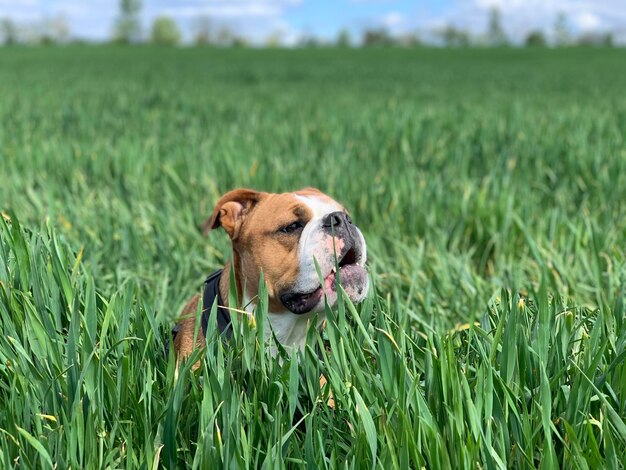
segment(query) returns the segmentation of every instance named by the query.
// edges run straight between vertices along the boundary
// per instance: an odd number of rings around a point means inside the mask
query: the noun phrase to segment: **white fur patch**
[[[298,348],[303,349],[306,341],[306,337],[310,322],[313,321],[314,314],[309,314],[297,315],[291,312],[275,313],[268,312],[268,319],[276,338],[287,351],[291,348]],[[318,317],[316,328],[320,328],[324,318]],[[271,337],[271,332],[268,328],[266,331],[266,340]],[[272,354],[276,353],[273,345]]]
[[[296,195],[295,197],[306,204],[312,211],[314,215],[312,221],[323,218],[327,214],[338,211],[342,210],[342,207],[337,203],[333,201],[332,203],[317,197],[312,196],[308,196]]]
[[[343,247],[339,239],[334,239],[322,227],[324,217],[329,214],[344,209],[337,203],[331,203],[318,197],[295,195],[298,199],[305,203],[314,213],[314,217],[308,222],[301,235],[299,246],[299,275],[294,287],[294,291],[304,293],[313,291],[320,286],[320,279],[315,266],[315,260],[318,264],[323,278],[329,274],[335,265],[334,256],[328,256],[334,249],[338,254]],[[362,252],[356,263],[364,267],[367,254],[365,239],[358,227],[354,226],[359,239]],[[324,299],[311,311],[316,312],[324,312]],[[328,299],[333,303],[334,299]]]

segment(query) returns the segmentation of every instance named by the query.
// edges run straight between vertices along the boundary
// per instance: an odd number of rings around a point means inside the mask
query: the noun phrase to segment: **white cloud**
[[[74,0],[0,0],[0,17],[7,17],[18,23],[25,30],[36,28],[38,24],[47,19],[62,17],[69,23],[72,37],[76,37],[100,40],[110,37],[113,22],[117,12],[118,5],[116,1],[108,0],[86,0],[82,2]]]
[[[295,37],[296,33],[284,19],[284,15],[287,9],[301,3],[304,0],[179,0],[175,7],[167,0],[155,0],[144,7],[144,17],[149,25],[156,16],[165,15],[170,16],[180,23],[187,39],[191,39],[194,20],[200,17],[209,17],[216,29],[225,26],[250,40],[254,43],[262,43],[269,36],[273,34],[280,36],[283,43],[288,44],[295,43]]]
[[[596,30],[602,25],[602,21],[597,15],[587,11],[584,11],[579,13],[574,16],[574,22],[583,30]]]
[[[8,17],[14,20],[21,21],[32,21],[40,18],[41,0],[19,0],[15,1],[7,0],[0,0],[0,17]]]
[[[396,11],[392,11],[384,15],[381,20],[382,25],[391,30],[394,30],[402,26],[407,20],[406,16]]]
[[[273,5],[250,4],[244,5],[220,5],[201,7],[173,7],[157,10],[161,14],[177,17],[193,17],[205,15],[216,17],[275,17],[280,15],[281,11],[278,7]]]
[[[350,3],[357,4],[373,4],[392,3],[398,0],[350,0]]]
[[[522,41],[529,31],[539,29],[549,34],[553,32],[556,19],[559,14],[564,14],[571,32],[575,34],[592,31],[614,31],[618,33],[626,28],[626,8],[623,0],[605,0],[601,1],[587,0],[455,0],[448,9],[441,14],[434,16],[425,12],[412,22],[412,27],[430,31],[449,23],[475,34],[486,32],[490,10],[495,7],[499,9],[505,30],[514,41]],[[621,37],[616,33],[616,38]]]
[[[545,5],[551,3],[551,0],[542,1],[540,0],[474,0],[474,2],[479,8],[486,9],[496,8],[503,9],[518,9],[521,7],[525,7],[541,5]]]
[[[299,4],[303,0],[181,0],[173,7],[171,1],[157,0],[146,6],[148,11],[163,14],[168,14],[175,17],[187,17],[205,15],[210,15],[216,17],[274,17],[281,16],[288,7]]]
[[[557,14],[564,13],[574,34],[593,31],[614,31],[617,39],[626,37],[626,7],[623,0],[452,0],[447,9],[436,14],[432,13],[429,7],[435,0],[416,2],[414,7],[406,8],[395,0],[349,0],[354,17],[346,19],[345,27],[384,26],[396,35],[419,29],[426,32],[450,23],[476,34],[486,31],[489,10],[495,6],[500,10],[504,27],[513,40],[521,41],[530,30],[540,29],[548,33],[552,33]],[[256,42],[261,41],[272,33],[279,30],[284,32],[284,37],[292,41],[297,32],[287,21],[289,9],[306,1],[311,4],[320,0],[143,0],[142,20],[146,31],[156,15],[170,15],[180,24],[185,36],[190,37],[194,18],[207,15],[218,25],[225,25]],[[110,36],[113,24],[118,14],[118,0],[0,0],[0,17],[8,17],[28,25],[61,14],[68,20],[73,36],[94,39],[105,39]],[[366,4],[389,4],[391,11],[364,18],[360,12],[365,9]],[[335,13],[334,3],[328,3],[326,7],[319,6],[320,11],[330,16]],[[320,32],[312,30],[312,36]]]
[[[15,7],[19,8],[28,7],[38,7],[41,2],[38,0],[0,0],[0,9],[4,10],[9,9]]]
[[[586,0],[471,0],[467,2],[457,2],[456,7],[462,10],[475,10],[482,13],[487,13],[491,8],[496,7],[500,10],[504,21],[528,29],[535,27],[552,26],[558,14],[564,14],[569,20],[573,29],[583,29],[588,30],[606,28],[626,23],[626,8],[623,0],[606,0],[602,1]]]
[[[186,38],[191,36],[191,24],[196,17],[205,16],[212,18],[217,26],[227,26],[250,38],[255,42],[263,41],[269,34],[280,31],[285,42],[294,42],[295,32],[284,20],[284,15],[287,9],[300,4],[304,0],[178,0],[174,3],[170,0],[144,0],[141,17],[146,32],[154,18],[161,15],[171,16],[179,23]],[[73,37],[101,40],[110,38],[114,22],[118,15],[119,1],[112,0],[0,0],[0,18],[8,17],[25,26],[33,25],[45,18],[61,15],[68,21]]]

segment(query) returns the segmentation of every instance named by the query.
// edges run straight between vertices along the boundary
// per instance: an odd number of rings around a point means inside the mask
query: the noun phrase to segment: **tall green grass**
[[[13,219],[0,225],[0,460],[3,466],[76,468],[186,466],[300,467],[555,468],[623,468],[626,451],[625,281],[626,277],[626,97],[622,94],[623,50],[470,51],[398,50],[372,51],[237,51],[91,48],[41,49],[0,49],[0,205]],[[228,258],[227,237],[217,232],[204,239],[197,230],[221,192],[240,185],[278,192],[312,184],[345,203],[367,238],[373,290],[365,303],[355,307],[347,301],[329,313],[326,333],[310,332],[309,348],[298,358],[271,359],[262,340],[263,306],[255,326],[244,321],[245,334],[227,345],[210,337],[206,348],[176,374],[173,359],[163,352],[169,329],[188,296],[198,291],[203,276]],[[328,377],[328,389],[319,390],[319,373]],[[189,370],[196,359],[203,361],[199,373]],[[326,406],[330,389],[337,407]]]

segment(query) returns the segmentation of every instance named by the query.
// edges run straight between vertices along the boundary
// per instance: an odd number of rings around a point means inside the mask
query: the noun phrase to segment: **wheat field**
[[[379,49],[241,50],[74,46],[0,48],[0,251],[0,466],[4,468],[595,468],[624,468],[626,451],[626,98],[623,85],[626,51],[618,49]],[[315,185],[346,205],[367,239],[372,289],[365,303],[355,306],[346,301],[330,311],[325,332],[310,331],[309,346],[302,354],[272,359],[257,326],[243,322],[244,334],[225,344],[210,334],[206,347],[176,374],[174,359],[163,352],[170,330],[186,299],[200,290],[204,277],[231,256],[227,236],[218,230],[203,238],[200,228],[220,194],[237,186],[280,192]],[[257,325],[266,318],[264,302],[256,309]],[[320,372],[328,378],[329,388],[319,391]],[[315,349],[323,344],[331,351],[319,358]],[[328,390],[333,392],[335,408],[327,406]],[[201,370],[191,372],[191,362],[200,359]]]

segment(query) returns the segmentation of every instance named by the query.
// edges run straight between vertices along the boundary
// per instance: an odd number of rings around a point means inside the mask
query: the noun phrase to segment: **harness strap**
[[[232,333],[232,326],[230,318],[230,314],[226,308],[223,308],[224,303],[219,292],[219,283],[223,270],[218,270],[207,277],[205,281],[202,302],[202,311],[201,322],[203,334],[206,338],[209,318],[214,301],[217,302],[217,321],[219,333],[230,339]],[[180,327],[177,323],[171,331],[171,340],[174,341],[179,331]],[[170,340],[168,337],[165,344],[165,355],[169,356]]]
[[[223,308],[224,303],[219,291],[219,283],[223,270],[219,270],[206,277],[202,303],[202,314],[201,321],[203,334],[206,338],[209,318],[213,304],[217,301],[217,324],[219,332],[229,338],[232,333],[232,326],[230,318],[230,314],[226,308]]]

